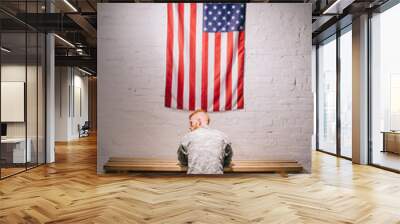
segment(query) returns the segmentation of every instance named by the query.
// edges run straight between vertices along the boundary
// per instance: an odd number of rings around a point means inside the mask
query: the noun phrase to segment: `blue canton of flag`
[[[246,5],[243,3],[226,4],[224,3],[205,3],[203,6],[203,32],[227,32],[240,31],[244,31],[245,23],[245,14],[246,10],[245,9]]]

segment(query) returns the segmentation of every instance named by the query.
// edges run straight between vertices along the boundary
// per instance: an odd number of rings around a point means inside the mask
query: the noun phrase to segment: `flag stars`
[[[231,3],[205,3],[203,6],[203,32],[227,32],[242,31],[244,30],[245,14],[245,4]]]

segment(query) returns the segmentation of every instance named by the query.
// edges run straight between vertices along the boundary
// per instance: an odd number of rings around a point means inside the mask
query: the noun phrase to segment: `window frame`
[[[320,41],[316,45],[316,78],[316,129],[316,140],[315,138],[316,146],[316,151],[322,152],[327,154],[346,159],[347,160],[352,160],[352,158],[342,155],[341,150],[341,120],[340,115],[341,109],[340,107],[341,99],[340,95],[341,91],[340,87],[341,85],[341,67],[340,62],[341,58],[340,51],[340,37],[348,32],[352,32],[352,23],[350,23],[338,30],[333,34],[326,38]],[[319,117],[319,103],[320,101],[319,96],[320,92],[320,88],[319,60],[320,56],[319,55],[319,48],[321,44],[330,42],[331,41],[336,41],[336,152],[334,153],[324,150],[319,147],[319,135],[320,131],[319,122],[320,118]]]

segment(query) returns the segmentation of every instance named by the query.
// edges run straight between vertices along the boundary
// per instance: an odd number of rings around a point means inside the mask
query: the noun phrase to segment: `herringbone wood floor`
[[[57,163],[43,166],[19,175],[0,181],[0,223],[212,223],[370,223],[375,224],[400,223],[400,175],[381,170],[373,167],[353,165],[348,161],[317,152],[313,153],[313,174],[294,174],[284,178],[276,174],[236,174],[219,177],[187,177],[183,175],[112,175],[96,176],[96,139],[92,137],[80,141],[57,145]]]

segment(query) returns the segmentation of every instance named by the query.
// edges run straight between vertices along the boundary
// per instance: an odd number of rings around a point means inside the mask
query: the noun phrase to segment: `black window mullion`
[[[2,53],[0,49],[0,125],[2,124],[1,119],[1,88],[2,72],[1,74],[2,62]],[[2,179],[2,155],[1,157],[2,151],[2,144],[0,144],[0,179]],[[2,31],[1,27],[2,29],[2,24],[0,21],[0,48],[2,45],[2,34],[1,29]]]
[[[39,164],[39,136],[38,138],[39,132],[39,78],[38,80],[39,74],[39,33],[37,30],[36,35],[36,59],[37,57],[36,66],[36,166],[40,165]],[[37,0],[36,3],[36,12],[38,15],[39,11],[39,0]]]
[[[27,123],[28,125],[27,118],[27,84],[28,62],[28,27],[26,23],[25,24],[25,85],[24,92],[25,90],[24,97],[24,111],[25,131],[25,169],[26,171],[28,167],[27,165],[27,161],[28,157],[27,152],[28,145],[27,138]],[[27,7],[28,1],[26,0],[25,3],[25,21],[27,21]]]
[[[44,80],[44,101],[43,99],[44,105],[44,137],[43,135],[44,141],[44,162],[46,165],[47,161],[47,144],[48,146],[47,137],[47,124],[48,126],[47,117],[47,81],[48,77],[47,66],[47,47],[48,39],[47,41],[48,35],[48,34],[46,31],[44,34],[44,67],[42,70],[42,76]],[[47,2],[45,2],[46,6],[45,11],[47,14]],[[43,73],[44,74],[44,78],[43,75]]]
[[[341,78],[340,49],[340,39],[341,33],[339,29],[336,33],[336,153],[340,158],[341,154],[341,110],[340,106],[341,100]]]
[[[373,160],[372,129],[372,76],[372,63],[371,65],[372,59],[371,61],[372,53],[372,22],[371,24],[372,17],[372,13],[370,10],[368,13],[368,19],[367,42],[368,47],[367,60],[367,64],[368,68],[367,71],[367,81],[368,85],[367,94],[367,109],[368,107],[367,114],[367,126],[368,138],[367,136],[368,144],[367,146],[368,150],[368,154],[367,156],[368,164],[373,164]]]
[[[319,46],[317,43],[316,48],[316,69],[316,81],[315,79],[316,85],[316,106],[315,104],[316,110],[316,116],[315,114],[316,120],[316,148],[318,151],[319,147]]]

